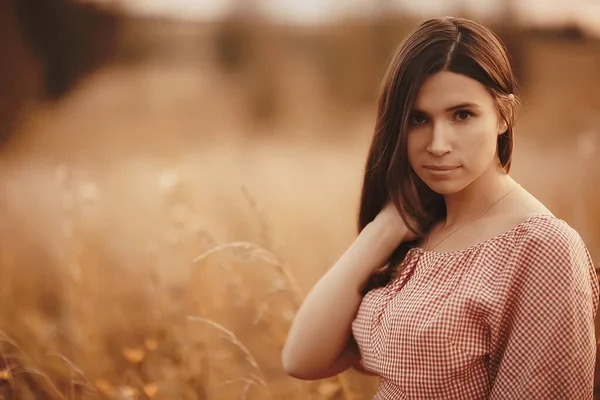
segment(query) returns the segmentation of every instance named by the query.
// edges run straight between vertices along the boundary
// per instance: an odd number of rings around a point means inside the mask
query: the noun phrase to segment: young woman
[[[505,49],[498,37],[485,27],[470,20],[450,17],[425,21],[411,33],[396,54],[385,79],[379,105],[375,132],[366,166],[359,217],[359,233],[355,241],[311,291],[294,320],[282,357],[286,373],[303,380],[330,377],[356,365],[381,378],[375,399],[592,399],[596,344],[594,324],[600,288],[588,250],[577,232],[549,211],[509,176],[516,114],[518,106],[517,87]]]

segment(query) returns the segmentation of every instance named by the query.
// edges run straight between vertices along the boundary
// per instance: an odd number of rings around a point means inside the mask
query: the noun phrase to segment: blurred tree
[[[497,34],[501,37],[506,47],[510,57],[514,73],[521,87],[526,86],[526,53],[524,40],[526,34],[519,24],[517,2],[514,0],[505,0],[503,3],[503,9],[499,19],[500,23],[494,29]]]
[[[315,44],[315,62],[320,73],[326,95],[331,99],[330,103],[343,113],[360,108],[373,105],[378,95],[379,85],[394,52],[410,29],[414,26],[414,21],[404,16],[392,13],[388,8],[390,3],[386,1],[381,3],[381,7],[369,18],[350,19],[343,21],[321,37]]]
[[[39,69],[34,58],[30,53],[21,38],[19,23],[13,11],[13,4],[8,0],[0,0],[0,56],[2,60],[0,64],[0,141],[4,141],[13,130],[28,100],[37,96],[39,81]]]
[[[82,76],[110,59],[117,37],[118,18],[112,14],[92,6],[64,0],[0,0],[0,52],[2,60],[0,64],[0,141],[5,140],[14,130],[18,121],[30,100],[41,98],[56,100],[68,93]]]
[[[221,69],[227,72],[240,72],[248,61],[249,53],[250,30],[251,28],[244,18],[239,18],[234,14],[218,24],[214,42],[216,59],[217,63]]]
[[[39,61],[42,67],[45,94],[51,99],[57,99],[66,94],[78,81],[83,76],[111,58],[116,48],[117,30],[119,20],[117,16],[96,6],[68,0],[11,0],[19,23],[19,31],[30,50]]]
[[[226,17],[218,22],[214,42],[214,46],[216,55],[216,59],[220,67],[227,72],[239,72],[245,67],[250,60],[251,55],[251,48],[255,43],[252,41],[256,39],[257,24],[259,17],[259,8],[256,0],[238,0]]]
[[[278,104],[277,75],[277,50],[272,49],[274,38],[269,34],[270,25],[263,22],[256,0],[243,0],[237,2],[227,17],[218,23],[213,41],[215,58],[218,68],[225,73],[238,87],[242,88],[241,95],[245,97],[249,121],[260,124],[270,121],[276,116]]]

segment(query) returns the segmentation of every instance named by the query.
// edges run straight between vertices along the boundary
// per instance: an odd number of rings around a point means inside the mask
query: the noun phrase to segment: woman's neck
[[[454,194],[445,196],[447,215],[442,227],[446,228],[453,228],[465,222],[470,219],[478,216],[490,209],[490,207],[510,190],[511,190],[516,183],[501,167],[496,168],[491,168],[483,174],[477,179],[459,192]]]

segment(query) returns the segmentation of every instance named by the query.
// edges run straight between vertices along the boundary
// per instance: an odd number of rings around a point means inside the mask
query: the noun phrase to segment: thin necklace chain
[[[502,200],[510,194],[516,187],[520,186],[519,184],[515,184],[511,189],[492,204],[486,211],[479,215],[469,219],[460,225],[455,229],[447,236],[444,238],[433,247],[430,247],[431,239],[431,235],[429,235],[427,245],[427,252],[436,248],[442,243],[449,238],[460,229],[469,223],[477,219],[482,217],[487,214],[490,210]]]

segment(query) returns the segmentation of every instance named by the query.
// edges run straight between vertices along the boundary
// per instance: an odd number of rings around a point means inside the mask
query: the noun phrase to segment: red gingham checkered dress
[[[359,347],[364,368],[380,376],[380,383],[375,399],[528,399],[592,399],[596,344],[594,323],[599,297],[599,285],[589,253],[579,234],[565,222],[552,216],[539,215],[531,217],[511,230],[467,249],[444,253],[415,248],[411,249],[400,267],[400,275],[385,287],[374,289],[365,295],[352,326],[353,334]]]

